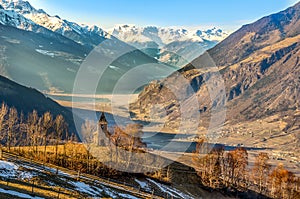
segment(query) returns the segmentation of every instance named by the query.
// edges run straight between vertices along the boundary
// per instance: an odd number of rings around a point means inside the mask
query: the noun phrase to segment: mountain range
[[[25,30],[34,31],[35,27],[41,26],[51,31],[62,35],[76,42],[84,45],[91,48],[95,47],[108,37],[109,37],[107,33],[99,27],[95,26],[80,25],[76,23],[61,19],[59,16],[51,16],[41,9],[35,9],[29,2],[20,0],[1,0],[0,4],[6,11],[11,13],[21,19],[20,23],[15,27]],[[32,24],[31,27],[28,27],[28,23]],[[11,19],[10,21],[16,21]]]
[[[0,38],[1,46],[1,63],[0,68],[1,74],[27,86],[33,87],[44,92],[61,92],[72,93],[75,78],[80,66],[92,50],[101,43],[102,49],[101,55],[105,59],[113,59],[112,64],[115,67],[101,66],[100,62],[93,65],[88,72],[94,75],[94,70],[98,67],[108,67],[101,79],[101,85],[96,93],[111,93],[114,85],[122,75],[137,65],[153,63],[158,63],[156,59],[104,32],[101,28],[94,26],[90,27],[81,25],[61,19],[57,16],[50,16],[42,10],[38,10],[32,7],[27,1],[0,0],[0,22],[2,34]],[[124,50],[131,50],[123,56],[115,58],[112,51],[122,52]],[[170,67],[170,72],[174,71],[174,67]],[[148,77],[152,80],[158,77]]]
[[[149,26],[143,27],[138,27],[134,25],[120,25],[108,31],[114,36],[125,42],[134,44],[139,43],[155,42],[158,46],[162,47],[173,42],[178,41],[185,41],[190,40],[196,42],[202,42],[206,41],[219,42],[225,39],[229,34],[220,29],[215,28],[205,30],[201,30],[197,29],[196,30],[192,30],[181,28],[177,28]]]
[[[218,43],[227,37],[229,33],[215,27],[207,30],[178,28],[149,26],[143,27],[138,27],[134,25],[120,25],[108,31],[112,35],[123,41],[124,41],[134,46],[139,49],[145,49],[144,51],[149,55],[154,57],[163,63],[167,63],[176,66],[180,68],[187,64],[190,61],[202,54],[207,50],[213,47]],[[191,52],[193,53],[191,58]]]
[[[92,50],[101,43],[103,49],[102,54],[103,56],[114,60],[101,79],[97,93],[111,93],[116,82],[128,71],[138,65],[148,64],[163,63],[167,65],[168,74],[185,65],[191,60],[197,57],[206,50],[212,47],[228,34],[219,29],[214,29],[203,31],[198,30],[193,33],[183,29],[159,28],[153,27],[141,28],[134,34],[131,32],[137,28],[123,26],[115,29],[111,34],[97,26],[93,26],[83,25],[63,19],[56,15],[52,16],[47,13],[43,10],[34,8],[29,2],[21,0],[0,0],[0,20],[2,35],[0,38],[1,46],[1,59],[0,70],[1,74],[27,86],[34,87],[41,91],[54,93],[61,92],[68,93],[72,92],[75,78],[80,66]],[[113,51],[116,50],[120,51],[127,49],[132,49],[132,51],[121,57],[117,58],[112,57]],[[129,41],[129,37],[141,37],[138,35],[148,35],[147,40],[141,40],[134,42]],[[108,67],[94,65],[90,72],[92,75],[97,67]],[[156,76],[150,76],[149,81],[160,78]],[[129,89],[124,88],[124,92]],[[148,67],[145,71],[147,74]],[[157,34],[153,33],[157,30]]]

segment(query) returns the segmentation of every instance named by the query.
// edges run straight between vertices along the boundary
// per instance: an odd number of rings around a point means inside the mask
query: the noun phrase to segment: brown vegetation
[[[300,194],[299,188],[300,178],[298,178],[291,172],[285,169],[283,165],[279,165],[275,169],[271,171],[271,166],[268,162],[269,158],[267,153],[262,152],[256,157],[254,165],[251,169],[248,169],[248,154],[245,148],[237,148],[226,153],[223,148],[218,146],[210,150],[204,139],[198,140],[197,148],[195,153],[196,155],[193,160],[194,167],[201,179],[202,184],[208,187],[220,189],[229,188],[234,190],[243,192],[247,190],[251,190],[267,197],[276,198],[285,198],[290,199],[295,198],[299,198]]]

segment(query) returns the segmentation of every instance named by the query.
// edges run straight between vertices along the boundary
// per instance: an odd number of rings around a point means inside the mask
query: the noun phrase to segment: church
[[[111,144],[122,147],[126,148],[130,148],[132,147],[137,149],[140,148],[146,148],[147,144],[143,142],[141,137],[132,133],[136,131],[137,130],[141,130],[142,125],[138,124],[135,124],[127,125],[127,127],[131,127],[129,131],[126,127],[125,130],[124,130],[120,128],[115,128],[114,132],[112,133],[108,131],[108,123],[104,113],[103,111],[98,121],[97,127],[97,131],[93,134],[94,141],[93,141],[96,146],[111,146]]]

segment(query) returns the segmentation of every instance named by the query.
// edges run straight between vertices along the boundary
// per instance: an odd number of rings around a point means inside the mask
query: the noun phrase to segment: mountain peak
[[[42,9],[36,10],[28,1],[18,0],[0,0],[0,6],[1,4],[3,8],[7,10],[13,10],[21,14],[38,13],[45,13]]]
[[[11,12],[16,13],[35,24],[43,27],[49,30],[60,34],[81,44],[85,44],[89,42],[86,41],[92,41],[93,45],[91,47],[97,45],[105,38],[107,34],[100,28],[96,26],[91,27],[87,26],[82,26],[76,23],[67,21],[68,20],[61,19],[58,15],[52,16],[48,14],[43,10],[34,8],[28,1],[18,0],[0,0],[0,5],[6,10]],[[20,28],[24,26],[16,26]]]

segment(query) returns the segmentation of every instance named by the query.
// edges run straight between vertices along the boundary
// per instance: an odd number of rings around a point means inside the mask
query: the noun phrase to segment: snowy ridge
[[[7,10],[13,10],[21,14],[34,13],[45,13],[42,9],[38,10],[37,11],[34,7],[33,8],[29,2],[20,0],[0,0],[0,4]]]
[[[34,26],[36,25],[32,20],[28,19],[12,10],[4,10],[4,9],[0,7],[0,22],[2,25],[6,25],[15,27],[21,29],[29,31],[32,31]]]
[[[17,6],[16,9],[11,9],[15,4],[18,1],[14,1],[0,0],[0,24],[17,28],[22,30],[29,31],[37,33],[41,33],[49,35],[51,35],[55,34],[54,32],[36,23],[30,19],[21,14],[21,9],[23,13],[24,12],[28,12],[25,10],[33,10],[34,13],[35,12],[44,12],[41,10],[34,10],[32,9],[34,8],[28,6],[28,4],[24,4],[26,5],[24,9]],[[20,10],[20,13],[16,12]]]
[[[94,33],[92,34],[97,34],[103,37],[107,35],[102,29],[96,26],[80,25],[74,22],[70,22],[66,20],[61,19],[59,16],[51,16],[45,13],[38,13],[32,12],[34,13],[29,13],[24,15],[25,17],[46,28],[55,32],[65,35],[65,32],[69,31],[70,32],[74,31],[75,33],[80,35],[85,34]]]
[[[134,25],[120,25],[107,32],[111,33],[114,36],[123,41],[131,43],[138,42],[148,42],[152,41],[156,43],[161,46],[166,45],[172,42],[177,41],[187,41],[200,42],[204,42],[204,40],[220,42],[230,34],[220,29],[214,28],[206,30],[191,30],[180,28],[165,28],[152,26],[142,27],[138,27]]]
[[[20,24],[31,24],[31,26],[38,25],[67,37],[66,32],[79,35],[83,38],[76,41],[79,43],[84,43],[81,41],[87,38],[92,36],[97,37],[109,38],[109,35],[105,31],[100,28],[96,26],[80,25],[74,22],[70,22],[66,20],[62,19],[58,16],[52,16],[48,14],[42,9],[34,9],[29,2],[21,0],[0,0],[0,4],[5,10],[5,12],[14,14],[14,18],[21,18],[17,21],[25,22]],[[32,30],[29,28],[24,28],[25,25],[16,25],[12,24],[12,26],[22,29],[27,30]],[[11,25],[6,23],[4,25]],[[0,16],[2,18],[6,18]],[[68,37],[71,39],[73,38]],[[1,20],[2,25],[3,24]]]

